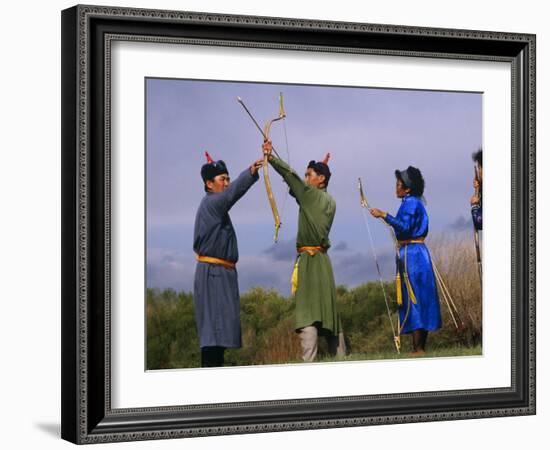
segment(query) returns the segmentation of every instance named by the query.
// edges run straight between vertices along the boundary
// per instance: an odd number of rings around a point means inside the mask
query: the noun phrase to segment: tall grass
[[[451,342],[458,342],[468,346],[476,346],[481,344],[482,338],[482,298],[481,285],[478,271],[475,247],[472,232],[452,237],[443,234],[431,237],[429,246],[432,258],[450,292],[458,310],[458,319],[460,329],[457,331],[446,304],[440,294],[442,313],[444,324],[440,337]]]

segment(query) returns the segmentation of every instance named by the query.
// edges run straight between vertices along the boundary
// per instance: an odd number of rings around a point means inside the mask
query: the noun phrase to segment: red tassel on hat
[[[327,153],[323,161],[322,162],[326,165],[327,165],[329,160],[331,156],[330,153]]]
[[[208,164],[214,163],[214,161],[211,157],[207,151],[205,151],[205,154],[207,161]]]

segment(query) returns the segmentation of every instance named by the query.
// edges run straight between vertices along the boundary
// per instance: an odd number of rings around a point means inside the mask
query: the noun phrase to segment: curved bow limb
[[[276,202],[272,192],[269,174],[268,167],[268,157],[266,154],[264,157],[263,172],[265,185],[269,203],[271,208],[275,224],[274,242],[278,242],[278,236],[279,230],[281,226],[281,221]]]
[[[278,242],[278,236],[279,230],[281,226],[281,221],[276,202],[273,193],[270,180],[268,166],[268,155],[264,153],[264,160],[263,169],[264,181],[269,202],[272,212],[275,224],[274,242]],[[283,119],[285,117],[284,112],[277,117],[267,122],[264,128],[263,134],[265,139],[269,141],[269,134],[272,124],[276,121]]]

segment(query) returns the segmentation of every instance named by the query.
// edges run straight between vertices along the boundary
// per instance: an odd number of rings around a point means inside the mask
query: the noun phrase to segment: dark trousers
[[[414,352],[425,351],[426,343],[428,335],[428,331],[423,329],[417,329],[419,330],[414,330],[412,333],[413,349]]]
[[[201,347],[201,367],[220,367],[224,365],[224,355],[225,347],[215,346],[209,347]]]

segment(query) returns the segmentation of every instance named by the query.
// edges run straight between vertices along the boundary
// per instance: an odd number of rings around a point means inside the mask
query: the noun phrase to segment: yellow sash
[[[398,241],[399,247],[402,247],[409,244],[418,243],[424,243],[425,239],[426,238],[421,237],[419,238],[403,240],[400,240]]]
[[[298,253],[301,253],[306,252],[311,256],[313,256],[318,253],[321,252],[325,253],[326,251],[325,247],[319,246],[303,246],[297,248]]]
[[[405,250],[405,258],[403,272],[405,286],[407,290],[409,300],[414,304],[416,304],[417,300],[408,276],[407,263],[407,247]],[[398,305],[401,306],[403,302],[401,283],[401,276],[398,269],[395,279],[396,285],[396,300]],[[424,243],[424,238],[420,239],[403,241],[399,241],[400,246],[409,244],[410,243]]]
[[[310,256],[314,256],[320,252],[326,253],[326,248],[319,246],[303,246],[297,248],[298,253],[307,252]],[[298,286],[298,258],[295,264],[293,270],[291,278],[291,293],[293,296],[297,292]]]
[[[228,261],[223,259],[212,257],[201,255],[197,255],[196,258],[199,262],[203,262],[213,264],[220,265],[227,268],[234,269],[235,269],[236,265],[234,262]]]
[[[291,278],[291,294],[294,295],[296,294],[298,286],[298,260],[297,260],[294,266]]]

